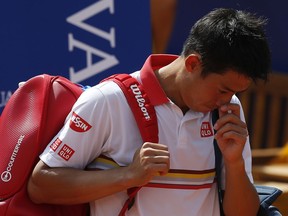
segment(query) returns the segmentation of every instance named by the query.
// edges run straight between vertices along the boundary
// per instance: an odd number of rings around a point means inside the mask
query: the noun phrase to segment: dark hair
[[[210,73],[225,73],[228,69],[232,69],[251,78],[255,81],[259,78],[267,81],[267,76],[271,69],[271,56],[266,36],[265,37],[264,26],[267,20],[261,17],[257,17],[247,12],[231,9],[226,9],[220,8],[214,10],[196,22],[192,28],[183,48],[182,55],[187,56],[192,53],[197,53],[201,56],[201,60],[203,68],[202,75],[205,76]]]

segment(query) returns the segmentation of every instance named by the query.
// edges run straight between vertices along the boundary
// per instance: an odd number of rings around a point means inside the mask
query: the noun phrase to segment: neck
[[[177,82],[177,76],[180,72],[181,74],[181,69],[178,65],[177,60],[173,62],[166,66],[159,69],[160,70],[155,71],[156,76],[161,86],[168,98],[182,110],[183,114],[185,114],[189,109],[183,102],[182,97],[180,93],[180,89]]]

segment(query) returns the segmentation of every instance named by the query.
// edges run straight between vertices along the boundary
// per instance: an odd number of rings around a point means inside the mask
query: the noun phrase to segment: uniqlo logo
[[[201,129],[200,131],[201,137],[209,137],[213,135],[212,127],[211,126],[209,122],[202,122]]]
[[[61,145],[62,142],[58,137],[50,146],[51,149],[55,152],[60,145]]]
[[[82,118],[74,112],[73,113],[73,114],[70,121],[70,128],[75,131],[78,132],[85,132],[89,130],[92,126]]]
[[[63,158],[63,159],[67,161],[72,157],[75,152],[72,148],[65,144],[58,153],[59,156]]]

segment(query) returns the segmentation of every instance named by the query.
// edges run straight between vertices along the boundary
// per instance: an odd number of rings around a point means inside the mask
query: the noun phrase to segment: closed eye
[[[224,90],[220,90],[219,88],[219,93],[221,94],[225,94],[230,93],[230,91]]]

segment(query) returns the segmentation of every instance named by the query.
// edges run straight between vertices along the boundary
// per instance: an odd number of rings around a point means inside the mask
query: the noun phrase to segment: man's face
[[[183,103],[192,110],[205,113],[211,111],[216,108],[220,107],[221,105],[229,103],[232,97],[235,93],[245,91],[249,86],[252,80],[248,77],[231,70],[223,74],[218,74],[212,73],[206,76],[207,77],[202,77],[200,73],[191,74],[191,79],[187,79],[183,85],[181,92]]]

